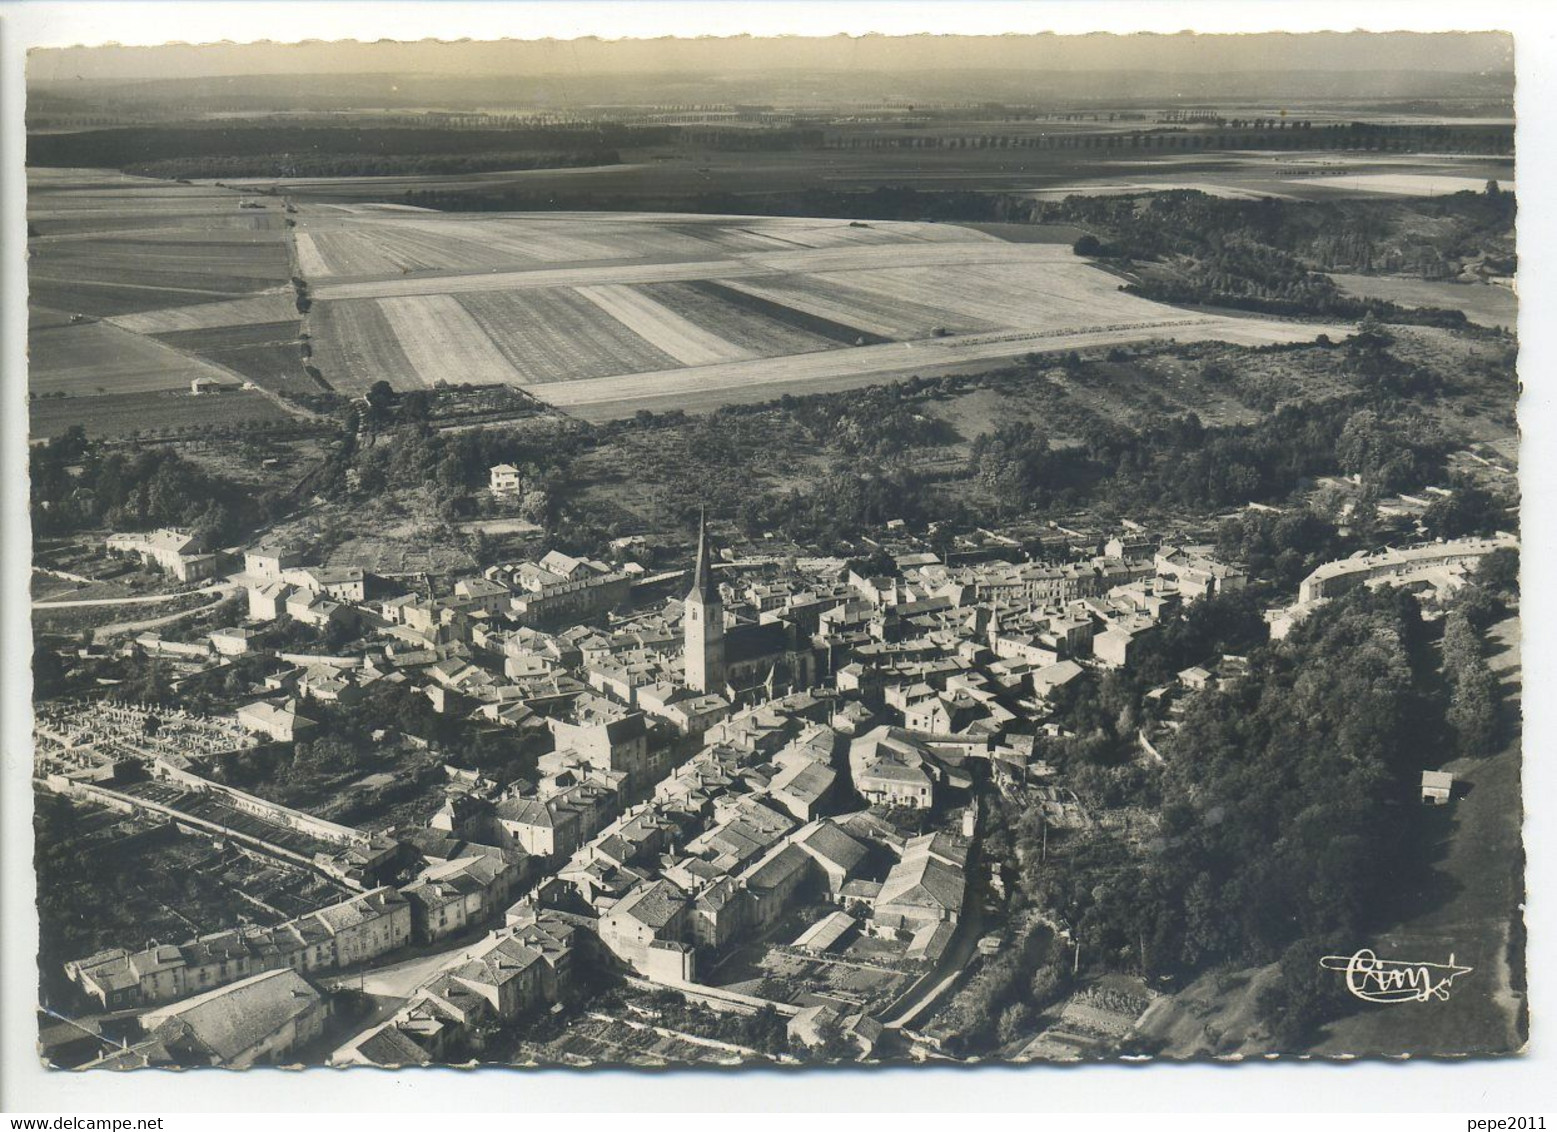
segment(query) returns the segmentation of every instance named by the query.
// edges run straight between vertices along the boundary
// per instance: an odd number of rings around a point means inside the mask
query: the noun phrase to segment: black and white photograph
[[[1528,1048],[1521,658],[1520,280],[1512,33],[1293,33],[360,40],[34,48],[25,63],[26,373],[6,375],[10,410],[25,419],[30,581],[6,679],[31,677],[30,816],[36,896],[36,1057],[50,1074],[144,1074],[193,1067],[789,1069],[1025,1064],[1032,1075],[1085,1063],[1516,1057]]]

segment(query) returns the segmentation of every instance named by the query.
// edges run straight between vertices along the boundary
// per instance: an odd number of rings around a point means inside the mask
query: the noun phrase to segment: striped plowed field
[[[414,387],[415,372],[386,316],[374,301],[343,302],[315,303],[308,316],[307,325],[315,351],[313,363],[331,386],[344,392],[363,393],[377,380],[386,379],[398,388]]]
[[[889,298],[845,286],[821,276],[777,275],[754,278],[723,279],[718,281],[733,290],[762,298],[887,339],[910,339],[931,337],[938,328],[972,331],[995,329],[996,324],[982,320],[953,317],[944,309]]]
[[[249,324],[241,326],[225,326],[168,331],[152,335],[158,341],[180,350],[202,353],[212,350],[224,350],[282,343],[295,343],[300,329],[300,319],[293,318],[288,320]]]
[[[1311,340],[1320,332],[1343,337],[1346,327],[1203,315],[1163,308],[1180,317],[1133,324],[1106,324],[1067,330],[1015,331],[895,343],[717,365],[560,383],[532,390],[539,397],[563,409],[600,419],[629,415],[638,407],[708,407],[734,400],[775,397],[784,392],[853,386],[914,374],[929,375],[962,371],[969,366],[1020,356],[1034,351],[1054,353],[1170,338],[1182,342],[1211,340],[1260,345]]]
[[[836,339],[786,323],[731,300],[728,292],[722,294],[701,281],[683,283],[648,284],[640,288],[645,294],[682,317],[716,334],[733,345],[753,355],[766,357],[836,348],[844,343]]]
[[[187,388],[192,378],[206,376],[231,385],[231,377],[150,338],[137,335],[102,321],[40,328],[28,332],[29,390],[39,394],[62,392],[75,397],[99,392],[128,393]]]
[[[116,316],[110,320],[120,327],[139,333],[155,334],[271,323],[296,319],[294,297],[289,291],[223,302],[217,302]]]
[[[599,307],[567,288],[461,294],[458,300],[526,383],[544,383],[675,367],[677,361],[615,319],[602,318]]]
[[[945,311],[946,325],[955,330],[981,330],[998,326],[1013,328],[1056,328],[1095,324],[1104,318],[1120,321],[1163,316],[1161,305],[1120,292],[1116,280],[1083,265],[1069,266],[1044,263],[1033,266],[1008,264],[970,265],[957,269],[956,286],[947,286],[946,271],[923,267],[877,269],[820,273],[807,278],[880,301],[908,303]]]
[[[626,285],[607,285],[578,288],[578,293],[596,305],[607,314],[685,366],[713,365],[748,358],[753,355],[667,308],[642,291]]]
[[[453,295],[379,299],[378,305],[421,384],[430,387],[439,382],[500,383],[519,380],[519,374]]]

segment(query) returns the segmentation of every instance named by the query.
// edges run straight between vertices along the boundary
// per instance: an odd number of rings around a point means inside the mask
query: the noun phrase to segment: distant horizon
[[[1218,34],[1179,33],[971,36],[946,35],[599,39],[360,41],[355,40],[161,45],[154,47],[113,45],[34,49],[28,54],[27,81],[43,87],[79,82],[128,82],[322,75],[412,75],[446,77],[505,77],[715,74],[730,78],[780,72],[918,74],[966,70],[1186,74],[1205,73],[1290,74],[1435,73],[1446,75],[1513,75],[1513,36],[1498,32],[1342,32]],[[1381,58],[1396,64],[1381,69]]]
[[[221,78],[232,80],[270,79],[300,79],[340,75],[340,71],[259,72],[223,74],[100,78],[41,78],[29,80],[29,85],[46,86],[74,84],[79,82],[140,84],[173,83]],[[354,78],[433,78],[453,80],[509,79],[517,77],[505,71],[473,71],[457,74],[441,71],[385,70],[348,72]],[[1215,71],[1189,72],[1176,68],[1101,68],[1064,71],[1068,77],[1103,74],[1124,75],[1179,76],[1189,73],[1215,74]],[[793,65],[765,69],[767,74],[856,74],[858,69],[841,67],[809,67]],[[1292,68],[1243,73],[1270,76],[1344,75],[1364,73],[1360,71]],[[1419,75],[1443,73],[1435,69],[1420,68],[1371,68],[1366,72],[1375,75]],[[970,67],[962,69],[946,68],[946,73],[954,74],[964,70],[995,74],[1023,74],[1026,70],[1016,67],[976,68]],[[622,73],[609,70],[572,72],[572,76],[590,78],[611,77]],[[689,68],[683,71],[663,71],[660,75],[714,77],[707,72]],[[537,72],[528,77],[556,77],[559,72]],[[1486,72],[1451,72],[1460,76]]]

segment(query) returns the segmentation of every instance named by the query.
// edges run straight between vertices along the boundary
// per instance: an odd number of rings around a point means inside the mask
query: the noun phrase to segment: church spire
[[[693,582],[688,596],[700,598],[706,603],[716,603],[720,600],[717,586],[713,579],[709,545],[707,536],[706,509],[700,509],[700,523],[697,556]]]

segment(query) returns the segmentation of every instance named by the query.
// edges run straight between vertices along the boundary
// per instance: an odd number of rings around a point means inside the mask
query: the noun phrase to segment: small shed
[[[1424,771],[1422,775],[1421,790],[1421,800],[1423,804],[1434,805],[1444,805],[1451,801],[1455,778],[1452,773],[1440,771]]]

